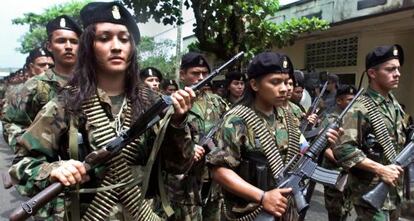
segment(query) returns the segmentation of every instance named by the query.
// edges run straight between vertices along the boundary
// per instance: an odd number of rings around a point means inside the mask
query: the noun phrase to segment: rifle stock
[[[163,96],[159,99],[134,122],[128,130],[121,132],[122,133],[100,150],[94,151],[87,155],[84,162],[87,171],[105,162],[116,155],[128,144],[143,134],[146,130],[150,128],[160,120],[163,111],[168,107],[172,105],[172,100],[170,96]],[[47,203],[56,197],[65,189],[63,184],[59,182],[54,182],[27,201],[21,204],[21,207],[15,209],[9,217],[10,221],[18,221],[26,219],[33,215]],[[218,68],[213,71],[205,79],[190,87],[195,91],[199,90],[216,76],[225,68],[234,62],[242,56],[245,53],[242,51]]]

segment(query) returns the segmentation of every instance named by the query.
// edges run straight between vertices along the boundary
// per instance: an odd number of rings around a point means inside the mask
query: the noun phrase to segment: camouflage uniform
[[[301,122],[304,117],[305,114],[301,108],[296,104],[290,101],[288,101],[288,108],[296,119],[297,126],[299,127]]]
[[[70,126],[69,119],[74,119],[74,126],[83,137],[83,144],[79,145],[78,149],[80,162],[91,151],[98,149],[94,131],[98,130],[101,126],[88,120],[83,113],[77,116],[69,115],[63,100],[59,95],[53,99],[44,106],[37,116],[34,122],[21,137],[19,141],[15,160],[9,171],[10,175],[18,181],[17,189],[23,195],[28,196],[32,196],[49,185],[50,185],[49,175],[52,170],[60,165],[60,160],[67,160],[70,158],[68,149],[69,143],[68,139]],[[189,163],[193,155],[193,151],[188,148],[190,133],[188,127],[178,128],[169,125],[165,134],[164,141],[168,144],[168,148],[162,148],[159,156],[163,157],[163,164],[166,168],[170,168],[172,172],[181,172],[185,170]],[[135,164],[128,164],[130,171],[135,174],[135,165],[146,165],[155,135],[152,131],[148,131],[138,139],[134,160]],[[70,203],[62,197],[58,197],[39,211],[36,215],[36,219],[43,220],[63,220],[68,211],[65,211],[65,203]],[[127,108],[122,108],[115,106],[111,98],[103,91],[98,89],[98,95],[102,109],[109,116],[114,116],[115,109],[122,110],[120,117],[121,122],[125,122],[131,107],[128,103]],[[99,167],[90,173],[91,181],[81,185],[80,188],[95,188],[102,185],[102,175],[105,174],[107,167]],[[95,194],[80,194],[81,209],[80,214],[83,215],[86,209],[83,204],[88,204],[93,198]],[[115,207],[113,214],[111,213],[110,220],[126,219]],[[118,193],[132,187],[123,187],[110,190]],[[115,121],[113,117],[109,124],[113,131],[115,131]],[[122,151],[122,158],[127,158]],[[122,200],[117,199],[118,206]],[[114,163],[111,161],[108,167]]]
[[[16,142],[15,138],[17,134],[21,134],[22,132],[22,128],[18,122],[14,123],[11,122],[10,117],[11,115],[9,110],[15,110],[18,106],[21,101],[20,92],[23,87],[24,83],[20,83],[18,84],[12,84],[8,85],[7,89],[5,94],[4,105],[2,109],[2,114],[1,118],[3,125],[3,135],[5,140],[9,145],[10,146],[14,146]],[[21,113],[17,111],[16,115],[21,115]]]
[[[3,119],[7,133],[9,146],[14,150],[15,148],[16,140],[33,121],[37,114],[46,103],[56,96],[58,92],[67,82],[69,78],[56,74],[51,68],[45,72],[39,75],[33,77],[26,81],[22,87],[12,100],[8,100],[6,106],[3,110]]]
[[[367,108],[363,106],[361,102],[357,101],[344,118],[344,123],[343,127],[345,132],[341,139],[341,144],[337,146],[334,150],[335,157],[344,169],[349,170],[350,174],[348,185],[352,191],[351,198],[358,215],[358,220],[387,220],[390,218],[394,220],[398,217],[399,209],[402,198],[402,182],[395,188],[391,188],[389,194],[386,199],[381,211],[377,211],[362,200],[361,196],[372,189],[380,180],[378,176],[372,173],[353,167],[367,157],[384,165],[390,164],[383,154],[382,147],[376,142],[376,138],[371,139],[367,139],[368,135],[374,135],[372,124],[368,116],[368,112]],[[405,128],[403,124],[403,113],[396,99],[390,92],[386,99],[377,92],[370,88],[368,88],[364,95],[372,99],[381,115],[389,134],[387,134],[391,139],[397,153],[401,151],[406,139],[404,132]]]
[[[169,198],[172,202],[172,206],[175,212],[173,220],[220,220],[220,192],[216,183],[207,184],[211,180],[203,159],[194,164],[190,171],[184,174],[176,175],[167,174],[167,178],[166,185]],[[188,122],[190,129],[193,143],[191,145],[192,148],[216,125],[228,107],[221,97],[208,91],[205,91],[198,95],[188,116]],[[203,197],[208,197],[208,200],[204,206]]]
[[[211,166],[225,167],[233,170],[240,175],[240,168],[247,155],[252,154],[264,156],[264,152],[252,128],[247,125],[242,118],[233,114],[229,114],[225,116],[224,121],[220,129],[216,134],[217,148],[207,155],[207,163]],[[257,115],[261,118],[274,135],[276,139],[276,146],[277,147],[285,165],[291,159],[291,155],[299,153],[299,148],[292,149],[288,148],[288,134],[285,121],[286,119],[282,110],[278,108],[274,115],[266,116],[259,111],[254,110]],[[225,209],[224,213],[227,218],[239,218],[249,214],[258,208],[259,205],[255,203],[249,202],[223,190],[224,194],[224,203]],[[274,184],[270,170],[268,170],[267,175],[269,182]],[[242,177],[247,181],[251,178]],[[268,185],[269,188],[275,185]]]
[[[339,191],[336,189],[328,186],[324,186],[325,208],[327,209],[328,213],[329,220],[339,220],[337,221],[345,220],[350,213],[352,209],[352,203],[350,199],[350,188],[345,188],[343,192]],[[335,162],[333,162],[328,158],[324,155],[322,163],[322,167],[332,170],[341,171],[344,169]],[[327,115],[326,118],[322,122],[323,127],[334,121],[340,114],[342,111],[337,105],[334,110],[331,114]]]

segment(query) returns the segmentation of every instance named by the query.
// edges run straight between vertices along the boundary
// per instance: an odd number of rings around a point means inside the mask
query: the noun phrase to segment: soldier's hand
[[[398,185],[399,176],[403,173],[403,169],[400,166],[392,164],[391,165],[381,166],[378,173],[379,177],[386,183],[394,187]]]
[[[339,128],[339,130],[337,131],[333,129],[328,129],[327,133],[326,134],[328,141],[329,145],[328,146],[332,148],[333,147],[335,147],[340,138],[343,134],[344,132],[343,128]]]
[[[86,169],[82,162],[74,160],[70,160],[66,161],[62,161],[62,162],[59,167],[56,168],[51,171],[50,176],[50,180],[53,181],[58,181],[67,186],[85,182],[89,180],[89,176],[87,174]]]
[[[308,122],[313,125],[316,125],[318,119],[318,115],[314,113],[314,114],[309,115],[307,118]]]
[[[290,188],[283,188],[281,189],[275,189],[265,192],[264,197],[263,195],[262,205],[265,210],[269,213],[273,215],[273,216],[280,217],[284,214],[287,208],[288,204],[288,199],[284,196],[288,194],[293,190]]]
[[[195,162],[196,160],[196,162],[202,159],[205,153],[205,151],[203,147],[201,146],[196,144],[194,148],[194,156],[193,158]]]
[[[187,87],[186,86],[184,90],[181,89],[175,92],[171,95],[172,101],[173,101],[174,113],[171,119],[172,123],[176,125],[179,125],[185,118],[186,113],[191,109],[193,100],[196,96],[194,92],[191,88]]]

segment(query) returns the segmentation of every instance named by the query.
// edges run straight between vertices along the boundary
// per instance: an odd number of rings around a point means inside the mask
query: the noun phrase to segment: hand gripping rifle
[[[335,121],[326,126],[322,132],[318,136],[314,142],[303,155],[297,155],[289,161],[285,168],[275,179],[277,184],[277,188],[292,188],[292,194],[295,201],[296,208],[299,214],[306,209],[309,205],[303,194],[304,184],[303,186],[303,181],[308,178],[315,182],[334,187],[340,190],[344,189],[345,181],[340,175],[340,172],[326,169],[318,166],[316,162],[314,162],[318,157],[326,148],[328,142],[326,134],[329,129],[338,130],[345,115],[355,102],[362,92],[361,89]],[[277,219],[274,216],[268,213],[264,209],[256,218],[255,221],[273,221]],[[294,165],[292,165],[298,157],[300,157]]]
[[[370,205],[378,210],[380,210],[383,205],[386,198],[390,190],[390,185],[382,181],[376,185],[372,190],[362,196],[362,199]],[[402,168],[406,168],[408,166],[413,162],[414,156],[414,133],[412,133],[410,139],[410,143],[407,144],[402,151],[398,154],[393,163],[393,164],[401,166]]]
[[[147,111],[142,114],[128,130],[121,132],[121,134],[102,148],[92,152],[87,155],[83,163],[87,171],[89,171],[97,166],[106,162],[116,155],[128,144],[143,134],[148,129],[155,125],[162,117],[163,110],[172,105],[172,101],[171,96],[163,96],[153,104]],[[9,217],[10,221],[17,221],[24,220],[35,214],[35,213],[47,203],[56,197],[66,188],[61,182],[54,182],[26,202],[22,203],[20,207],[13,211]],[[224,64],[212,72],[204,79],[191,87],[195,91],[199,90],[209,82],[225,68],[234,62],[242,56],[245,52],[240,52]]]
[[[301,134],[302,133],[309,129],[309,122],[307,119],[307,117],[315,113],[316,113],[318,107],[326,90],[328,81],[326,81],[321,91],[318,96],[315,99],[309,108],[305,116],[301,122],[300,127]]]

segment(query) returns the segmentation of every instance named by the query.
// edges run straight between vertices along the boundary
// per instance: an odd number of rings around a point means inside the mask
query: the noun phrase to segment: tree
[[[49,21],[60,15],[64,14],[68,15],[72,17],[80,24],[80,10],[91,0],[86,0],[82,1],[74,1],[67,3],[55,5],[50,8],[45,10],[42,14],[29,13],[25,13],[22,17],[13,19],[11,24],[20,25],[29,25],[29,31],[23,35],[20,41],[22,45],[17,50],[22,53],[27,53],[34,49],[34,48],[44,46],[44,44],[47,40],[46,25]]]
[[[183,0],[184,4],[187,8],[192,7],[195,17],[196,23],[194,29],[194,33],[198,40],[195,46],[201,50],[212,53],[218,58],[224,60],[229,58],[233,55],[240,51],[245,51],[248,58],[259,52],[272,49],[274,47],[282,47],[290,45],[303,33],[307,33],[328,28],[327,22],[316,18],[297,18],[278,24],[268,19],[274,16],[277,12],[279,8],[279,0],[227,0],[217,1]],[[146,22],[151,17],[157,22],[161,22],[165,24],[179,24],[183,22],[179,7],[180,0],[122,0],[126,5],[134,10],[139,22]]]
[[[175,47],[175,43],[170,39],[159,41],[155,41],[153,37],[147,37],[143,36],[138,47],[139,55],[139,60],[140,68],[153,67],[157,68],[163,73],[164,77],[171,79],[175,79],[175,66],[176,64],[175,57],[171,54]]]

